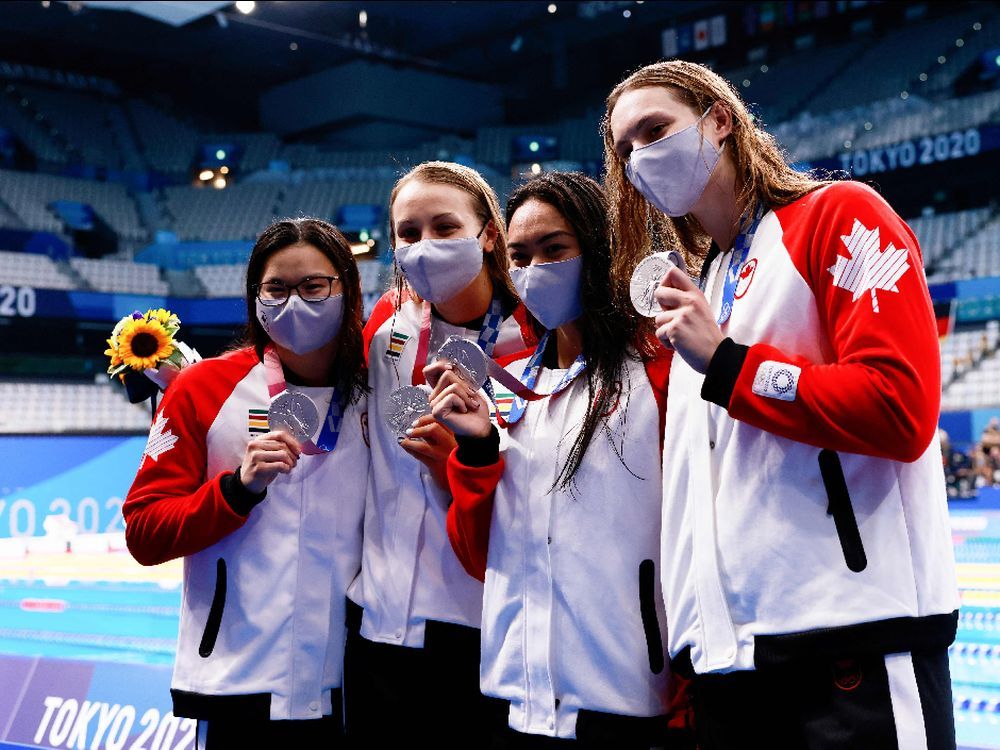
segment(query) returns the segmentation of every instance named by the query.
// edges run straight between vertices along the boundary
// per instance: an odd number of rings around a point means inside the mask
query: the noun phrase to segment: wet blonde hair
[[[455,186],[470,196],[475,213],[484,225],[491,221],[497,233],[492,251],[485,254],[484,262],[495,289],[502,290],[514,303],[519,299],[509,276],[506,229],[498,199],[495,192],[478,171],[457,163],[440,161],[429,161],[420,164],[410,170],[395,183],[390,196],[389,207],[390,231],[395,245],[395,226],[393,214],[393,206],[400,190],[407,184],[414,181]],[[394,284],[399,292],[397,299],[401,301],[403,278],[397,269]]]
[[[673,246],[682,251],[692,270],[697,270],[706,254],[711,239],[694,216],[668,217],[651,205],[627,179],[623,162],[615,150],[610,125],[611,115],[621,95],[630,90],[654,86],[664,87],[699,116],[717,102],[726,107],[732,114],[732,132],[724,139],[735,166],[738,205],[751,214],[762,204],[769,209],[786,205],[829,182],[791,169],[774,137],[757,124],[732,84],[704,66],[681,60],[671,60],[646,66],[630,74],[609,93],[601,126],[605,155],[605,189],[609,199],[612,243],[616,250],[614,273],[629,274],[641,258],[653,251]]]

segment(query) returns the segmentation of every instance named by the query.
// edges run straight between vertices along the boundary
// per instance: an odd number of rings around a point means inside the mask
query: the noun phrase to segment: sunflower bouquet
[[[165,389],[183,367],[199,360],[200,356],[196,351],[175,338],[180,326],[180,319],[167,309],[149,309],[146,313],[136,311],[119,320],[107,341],[109,348],[104,352],[110,359],[108,374],[112,377],[117,375],[129,390],[131,401],[141,401],[153,394],[148,388],[137,387],[142,374],[161,389]]]

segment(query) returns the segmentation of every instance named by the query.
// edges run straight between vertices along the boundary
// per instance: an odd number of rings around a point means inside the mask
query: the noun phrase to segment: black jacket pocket
[[[665,660],[659,620],[656,609],[655,588],[657,586],[654,560],[646,559],[641,562],[639,568],[639,592],[641,617],[647,645],[650,670],[655,674],[661,673],[665,665]]]
[[[200,656],[206,658],[210,656],[214,649],[220,628],[226,600],[227,580],[227,572],[226,561],[220,557],[217,561],[217,572],[215,588],[212,602],[206,622],[205,629],[198,650]]]
[[[822,449],[819,455],[819,465],[828,498],[827,514],[832,516],[847,567],[854,572],[862,572],[867,566],[867,560],[856,518],[851,501],[839,456],[834,450]]]

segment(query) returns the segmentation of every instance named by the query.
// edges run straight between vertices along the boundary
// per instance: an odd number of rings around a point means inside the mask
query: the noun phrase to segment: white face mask
[[[721,149],[717,149],[702,135],[697,126],[711,112],[710,107],[698,121],[686,128],[633,151],[626,166],[626,176],[635,188],[651,203],[668,216],[677,217],[686,215],[699,200],[721,155]]]
[[[257,318],[268,335],[275,343],[300,355],[316,350],[331,341],[338,334],[342,324],[343,314],[343,293],[332,296],[320,302],[305,302],[296,294],[292,294],[283,306],[265,306],[257,299],[256,304]]]
[[[582,314],[581,286],[582,256],[576,256],[565,260],[521,267],[510,268],[510,277],[521,299],[534,317],[549,331],[576,319]]]
[[[484,252],[477,238],[455,239],[426,239],[395,249],[395,259],[408,283],[421,298],[433,303],[446,302],[465,289],[478,275],[482,269]]]

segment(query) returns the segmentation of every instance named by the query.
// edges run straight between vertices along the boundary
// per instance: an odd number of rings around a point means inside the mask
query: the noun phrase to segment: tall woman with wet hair
[[[534,351],[506,366],[535,400],[514,399],[504,436],[490,423],[486,397],[473,389],[449,363],[437,362],[425,370],[434,386],[433,415],[455,432],[459,444],[448,461],[448,477],[455,500],[448,515],[449,536],[467,571],[484,581],[481,682],[484,693],[506,703],[501,746],[513,748],[576,745],[589,748],[647,748],[667,742],[670,713],[683,725],[683,712],[671,707],[675,689],[665,659],[666,620],[658,585],[662,419],[669,356],[653,356],[655,342],[630,306],[627,280],[612,276],[606,198],[593,179],[574,173],[550,173],[533,179],[516,190],[507,203],[509,257],[513,282],[543,335]]]
[[[343,742],[342,693],[346,590],[360,568],[363,510],[368,481],[367,388],[362,348],[360,278],[348,242],[336,228],[315,218],[278,221],[260,233],[247,268],[246,304],[250,323],[246,342],[240,348],[185,368],[169,386],[157,413],[136,478],[123,505],[129,551],[144,566],[184,558],[184,590],[172,691],[174,715],[199,719],[198,747],[216,750],[244,747],[337,747]]]

